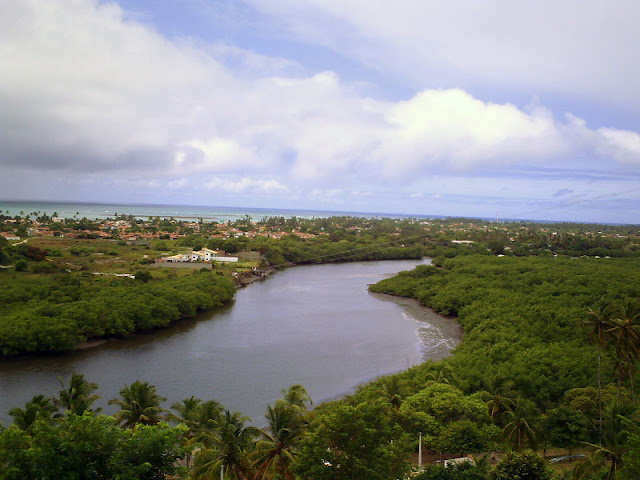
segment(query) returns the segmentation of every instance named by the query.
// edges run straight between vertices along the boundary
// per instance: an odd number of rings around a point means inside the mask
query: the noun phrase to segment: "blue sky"
[[[217,205],[539,219],[640,223],[640,29],[640,3],[632,1],[513,1],[289,0],[123,0],[116,2],[92,0],[6,0],[0,3],[0,198],[8,200],[46,200]]]

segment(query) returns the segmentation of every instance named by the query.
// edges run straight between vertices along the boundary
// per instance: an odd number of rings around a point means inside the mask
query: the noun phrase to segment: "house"
[[[191,254],[191,261],[202,261],[209,262],[213,261],[228,262],[238,262],[238,257],[232,257],[226,256],[224,251],[217,250],[213,250],[206,248],[204,248],[199,251],[193,251]]]
[[[174,263],[178,263],[189,262],[190,260],[190,255],[188,254],[178,254],[176,255],[168,256],[159,258],[159,261],[164,262]]]
[[[14,234],[6,232],[0,232],[0,236],[4,237],[7,240],[12,241],[16,241],[20,240],[20,237]]]

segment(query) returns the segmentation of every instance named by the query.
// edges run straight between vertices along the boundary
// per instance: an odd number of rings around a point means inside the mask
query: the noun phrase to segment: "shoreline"
[[[130,335],[123,337],[114,336],[110,337],[92,338],[76,345],[71,349],[67,351],[51,351],[32,353],[25,353],[8,357],[0,356],[0,362],[28,358],[54,356],[78,353],[95,349],[108,343],[116,342],[146,335],[158,331],[163,331],[174,326],[181,324],[185,321],[197,319],[201,315],[208,315],[221,307],[217,307],[213,309],[200,312],[194,317],[183,318],[167,326],[154,328],[149,330],[134,332]],[[260,274],[253,271],[239,272],[233,279],[236,286],[236,290],[246,287],[258,281],[262,281],[266,280],[279,271],[298,266],[297,264],[289,264],[282,268],[270,267],[266,267],[258,270]],[[369,292],[370,295],[375,296],[386,301],[391,301],[398,304],[409,305],[409,300],[415,300],[415,307],[428,308],[421,305],[414,299],[410,299],[403,297],[397,297],[392,295]],[[308,265],[325,265],[335,262],[326,262],[328,263],[310,264]],[[385,260],[371,260],[374,261],[387,261]],[[232,304],[234,299],[228,303]],[[423,257],[423,260],[430,257]],[[368,260],[358,260],[364,262]],[[353,388],[361,383],[357,383]]]
[[[404,314],[416,321],[419,325],[418,330],[419,343],[423,357],[422,362],[430,360],[438,361],[451,355],[452,350],[456,348],[462,340],[463,334],[462,327],[456,317],[442,315],[422,304],[416,298],[397,296],[383,293],[369,292],[370,295],[383,301],[388,301],[404,307]],[[436,342],[429,347],[425,346],[427,337],[435,338]]]

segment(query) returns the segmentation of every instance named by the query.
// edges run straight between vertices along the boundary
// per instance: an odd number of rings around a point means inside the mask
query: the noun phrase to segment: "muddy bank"
[[[418,322],[418,341],[424,360],[440,360],[450,355],[452,350],[462,341],[462,328],[456,318],[443,316],[423,305],[417,299],[396,296],[385,294],[369,292],[370,295],[378,299],[394,303],[404,307],[403,316]]]

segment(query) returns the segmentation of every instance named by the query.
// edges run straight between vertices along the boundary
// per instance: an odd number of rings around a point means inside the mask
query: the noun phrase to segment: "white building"
[[[191,261],[204,261],[209,262],[213,261],[228,262],[238,262],[238,257],[225,256],[223,251],[216,250],[212,250],[207,248],[204,248],[199,251],[193,251],[191,254]]]

